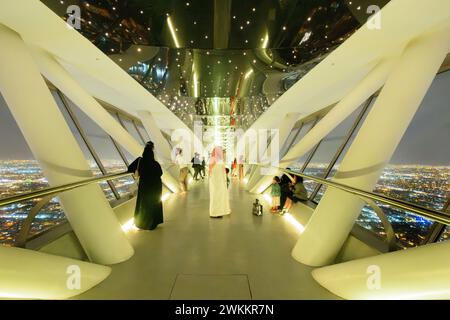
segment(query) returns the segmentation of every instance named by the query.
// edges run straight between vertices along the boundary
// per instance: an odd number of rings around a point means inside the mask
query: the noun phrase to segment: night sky
[[[393,157],[390,163],[401,164],[415,164],[446,165],[450,165],[450,150],[449,146],[450,134],[450,71],[438,75],[424,99],[420,108],[409,127]],[[2,97],[0,95],[0,159],[31,159],[34,158]],[[103,157],[117,158],[117,155],[103,153]],[[314,160],[318,162],[325,161],[329,161],[329,159],[321,159],[318,157]],[[382,124],[379,129],[382,130]]]

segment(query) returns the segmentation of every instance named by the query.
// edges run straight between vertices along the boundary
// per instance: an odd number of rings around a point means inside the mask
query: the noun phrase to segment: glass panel
[[[120,116],[121,119],[127,131],[134,137],[136,141],[142,145],[144,144],[143,140],[142,139],[134,126],[132,121],[127,118]]]
[[[132,163],[135,159],[135,157],[130,154],[126,149],[121,146],[122,145],[117,144],[118,147],[122,153],[125,157],[128,162],[128,163]],[[118,114],[110,111],[108,111],[118,123],[120,125],[121,125],[118,119]]]
[[[146,142],[150,141],[151,140],[150,137],[145,129],[142,124],[137,124],[138,129],[145,141]]]
[[[385,238],[386,234],[383,225],[381,221],[372,208],[368,206],[364,206],[359,217],[358,216],[357,224],[373,232],[382,238]],[[379,203],[376,204],[380,205]]]
[[[320,201],[323,195],[327,188],[327,186],[322,185],[318,192],[312,200],[317,203]],[[329,179],[328,177],[327,179]]]
[[[29,236],[35,236],[44,232],[52,228],[57,225],[64,223],[67,221],[64,214],[62,210],[61,204],[57,198],[52,198],[48,204],[44,206],[36,216],[33,221],[31,225]]]
[[[93,121],[72,102],[68,99],[69,106],[74,113],[84,130],[90,142],[95,150],[108,174],[119,173],[127,170],[127,167],[113,143],[109,135]],[[129,186],[135,182],[131,177],[126,177],[120,179],[112,180],[120,196],[128,195],[131,193]]]
[[[305,174],[320,177],[324,177],[327,169],[332,159],[344,141],[349,131],[354,124],[358,116],[362,110],[362,106],[356,110],[325,137],[320,143],[316,151],[304,171]],[[305,180],[305,186],[309,193],[313,192],[318,183],[310,180]]]
[[[315,123],[315,119],[304,124],[303,125],[299,133],[295,139],[292,145],[293,146],[305,136],[313,126]],[[303,166],[305,162],[308,158],[312,151],[313,150],[311,150],[304,155],[298,159],[296,163],[290,166],[294,171],[300,171]]]
[[[330,178],[334,176],[343,158],[351,145],[365,120],[376,100],[376,97],[371,100],[370,104],[367,109],[358,125],[356,129],[349,140],[340,156],[338,158],[331,171],[327,178]]]
[[[450,128],[448,120],[450,116],[450,109],[447,104],[450,99],[450,72],[445,72],[436,76],[428,92],[398,146],[390,162],[386,167],[380,177],[374,191],[392,197],[419,204],[433,209],[442,210],[445,203],[450,193],[450,148],[447,148],[450,135]],[[431,221],[391,207],[383,208],[388,218],[392,223],[400,245],[405,248],[420,245],[432,226]]]
[[[292,145],[293,146],[299,142],[310,130],[315,124],[317,122],[314,120],[312,120],[304,124],[300,130],[300,132],[295,138]]]
[[[333,167],[332,168],[326,179],[329,180],[334,176],[342,160],[349,148],[353,142],[360,128],[364,122],[374,103],[376,99],[375,97],[374,99],[372,99],[370,104],[363,116],[361,120],[347,143],[344,148]],[[318,203],[321,199],[324,193],[327,188],[327,186],[321,186],[321,187],[318,192],[315,196],[313,200],[314,202]]]
[[[0,198],[4,198],[37,190],[49,187],[48,181],[44,176],[38,163],[31,152],[18,126],[1,94],[0,95]],[[29,211],[40,199],[31,200],[0,207],[0,244],[9,246],[14,245],[16,236],[24,220],[27,216]],[[66,220],[63,211],[60,206],[53,205],[52,209],[47,211],[47,221],[37,221],[35,224],[36,228],[49,228],[57,225]]]
[[[280,158],[281,158],[286,154],[287,150],[288,147],[290,146],[299,130],[300,130],[300,127],[294,128],[296,127],[294,127],[289,134],[287,138],[280,151]]]
[[[65,107],[59,95],[56,91],[52,90],[52,94],[56,102],[68,125],[73,135],[76,139],[95,177],[96,176],[101,176],[102,173],[82,137]],[[100,182],[100,184],[106,196],[109,201],[116,199],[111,189],[106,181]]]

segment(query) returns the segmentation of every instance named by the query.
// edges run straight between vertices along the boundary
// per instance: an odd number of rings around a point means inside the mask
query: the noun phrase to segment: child
[[[279,184],[280,180],[281,179],[277,176],[276,176],[273,178],[271,191],[272,201],[272,207],[271,212],[274,213],[278,212],[279,210],[280,203],[281,189]]]

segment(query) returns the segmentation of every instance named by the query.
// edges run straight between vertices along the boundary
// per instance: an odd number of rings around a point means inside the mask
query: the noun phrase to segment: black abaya
[[[152,230],[156,228],[158,224],[163,223],[163,210],[161,198],[162,190],[162,183],[161,179],[162,171],[161,167],[158,162],[152,159],[145,161],[145,158],[139,158],[129,165],[128,172],[135,172],[138,165],[139,159],[140,159],[139,170],[139,174],[140,174],[137,198],[134,218],[136,227],[146,230]]]

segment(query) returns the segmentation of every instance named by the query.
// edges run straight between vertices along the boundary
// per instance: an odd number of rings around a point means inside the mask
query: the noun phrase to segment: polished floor
[[[298,263],[290,256],[299,232],[285,217],[271,214],[266,201],[261,198],[266,207],[263,216],[258,217],[251,214],[252,203],[256,197],[245,191],[238,181],[233,181],[229,189],[232,214],[221,219],[211,219],[208,214],[209,204],[208,182],[191,182],[189,193],[182,195],[171,195],[164,203],[165,222],[153,231],[129,230],[128,236],[137,253],[129,260],[114,266],[111,276],[93,289],[77,297],[81,299],[279,299],[333,299],[337,298],[315,282],[310,273],[312,268]]]

